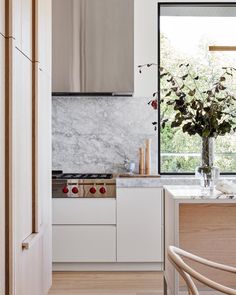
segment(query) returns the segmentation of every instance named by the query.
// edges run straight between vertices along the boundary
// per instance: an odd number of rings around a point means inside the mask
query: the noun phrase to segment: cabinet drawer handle
[[[28,250],[38,241],[41,236],[41,232],[37,233],[33,233],[25,239],[22,243],[22,249],[24,250]]]

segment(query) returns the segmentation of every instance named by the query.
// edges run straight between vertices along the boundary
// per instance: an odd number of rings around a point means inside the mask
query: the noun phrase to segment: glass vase
[[[206,189],[214,189],[216,183],[219,178],[219,168],[214,166],[214,158],[215,154],[214,147],[214,138],[212,137],[202,137],[202,141],[201,160],[201,166],[197,167],[195,173],[196,177],[200,179],[201,186]]]

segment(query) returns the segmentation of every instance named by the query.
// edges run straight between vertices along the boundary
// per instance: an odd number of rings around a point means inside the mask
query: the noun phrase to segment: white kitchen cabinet
[[[116,262],[116,199],[109,198],[103,199],[94,198],[94,199],[71,198],[59,199],[54,198],[53,201],[53,262],[60,262],[58,263],[71,262]]]
[[[116,227],[113,225],[93,225],[53,225],[53,262],[116,262]]]
[[[162,194],[163,188],[118,188],[117,191],[117,262],[162,262],[162,206],[163,198]]]
[[[53,201],[53,224],[59,224],[57,225],[68,224],[74,224],[72,225],[78,224],[82,225],[83,224],[108,224],[113,225],[111,224],[116,224],[116,200],[111,198],[101,199],[97,198],[91,199],[75,198],[59,199],[54,198]]]

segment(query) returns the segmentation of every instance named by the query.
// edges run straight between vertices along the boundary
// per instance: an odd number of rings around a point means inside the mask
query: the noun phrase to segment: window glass
[[[224,71],[222,68],[227,66],[236,68],[236,51],[209,51],[209,46],[236,46],[236,7],[233,5],[227,6],[203,5],[172,5],[164,4],[160,6],[160,28],[159,33],[160,47],[159,64],[176,76],[181,75],[181,68],[178,66],[183,63],[188,64],[189,62],[192,71],[201,78],[196,82],[199,89],[203,89],[207,85],[215,81]],[[195,168],[200,165],[201,140],[199,136],[190,136],[186,133],[183,133],[181,128],[173,128],[167,123],[164,128],[159,127],[160,137],[160,173],[194,173]],[[216,159],[215,164],[219,167],[221,172],[229,173],[236,172],[236,133],[216,138]],[[159,82],[160,88],[160,97],[163,101],[160,107],[160,119],[173,117],[174,113],[172,108],[165,103],[165,96],[166,82],[161,78]],[[229,77],[227,85],[236,96],[236,73],[233,78]]]

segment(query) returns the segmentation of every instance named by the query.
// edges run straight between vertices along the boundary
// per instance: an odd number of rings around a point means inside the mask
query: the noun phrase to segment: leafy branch
[[[236,69],[229,67],[223,67],[224,72],[210,88],[202,89],[199,87],[197,82],[201,79],[198,75],[195,75],[191,69],[189,64],[180,64],[179,67],[183,72],[181,76],[177,77],[163,67],[160,67],[160,78],[165,80],[166,84],[168,85],[167,89],[163,89],[164,93],[164,98],[160,101],[165,101],[167,105],[171,106],[173,109],[175,114],[174,119],[165,118],[162,122],[163,129],[168,121],[172,128],[182,127],[183,132],[186,132],[190,135],[198,134],[202,137],[217,137],[217,136],[236,131],[235,103],[236,99],[234,95],[230,94],[227,88],[226,82],[229,76],[233,77],[233,74]]]

